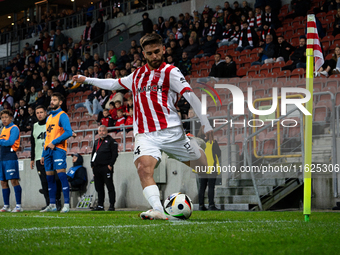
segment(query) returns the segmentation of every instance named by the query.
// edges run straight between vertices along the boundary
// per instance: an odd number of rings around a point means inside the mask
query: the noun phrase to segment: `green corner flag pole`
[[[310,168],[312,161],[312,127],[313,115],[306,115],[305,118],[305,129],[304,152],[304,166],[302,166],[304,170],[304,192],[303,209],[303,213],[305,216],[305,221],[308,222],[311,211],[311,177],[312,179]],[[306,89],[311,93],[311,99],[307,103],[307,110],[312,114],[313,112],[313,73],[314,53],[313,46],[309,49],[308,45],[314,44],[314,39],[308,39],[308,33],[314,33],[314,27],[309,28],[307,24],[307,39],[306,62]],[[307,21],[315,21],[314,15],[307,15]]]

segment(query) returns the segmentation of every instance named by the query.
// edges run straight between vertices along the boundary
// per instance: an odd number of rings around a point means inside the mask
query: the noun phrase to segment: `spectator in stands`
[[[17,114],[17,116],[14,120],[14,124],[18,126],[20,130],[20,131],[25,132],[25,130],[26,130],[24,125],[25,123],[25,111],[22,107],[20,110],[19,108],[19,114]]]
[[[250,11],[252,11],[252,9],[249,5],[247,1],[243,1],[242,4],[242,10],[243,14],[247,16]]]
[[[296,68],[306,68],[306,41],[305,37],[301,37],[299,41],[299,46],[294,52],[291,57],[291,59],[293,62],[293,64],[283,67],[282,70],[293,70]]]
[[[100,125],[103,125],[107,127],[111,127],[114,126],[114,122],[110,114],[109,109],[104,109],[102,115],[101,119],[99,116],[101,115],[98,115],[98,118]]]
[[[116,64],[117,60],[116,54],[115,56],[113,49],[112,51],[111,49],[108,53],[108,57],[107,57],[106,61],[109,65],[111,63]]]
[[[227,55],[225,58],[225,72],[224,77],[227,78],[235,77],[236,75],[236,64],[233,60],[233,57],[231,55]]]
[[[168,55],[166,61],[166,63],[170,65],[177,66],[177,64],[174,59],[172,55]]]
[[[75,104],[75,110],[76,110],[81,107],[86,107],[86,108],[88,111],[89,112],[84,114],[88,115],[93,116],[95,110],[96,111],[97,111],[99,102],[97,98],[100,96],[100,92],[96,86],[93,86],[92,89],[92,93],[88,95],[87,99],[86,99],[85,103],[81,103]],[[95,98],[97,100],[94,102]]]
[[[86,21],[86,25],[84,30],[83,33],[83,39],[87,42],[91,41],[93,37],[92,26],[91,28],[91,23],[90,21]]]
[[[182,54],[182,58],[179,62],[178,68],[179,68],[181,72],[184,76],[192,74],[191,73],[191,66],[192,68],[191,62],[188,57],[187,51],[186,53],[185,50]]]
[[[221,60],[221,55],[220,53],[216,53],[214,57],[215,61],[216,62],[212,65],[210,74],[208,75],[217,78],[219,78],[224,77],[225,67],[225,60]]]
[[[32,103],[32,107],[35,109],[37,106],[41,105],[44,105],[45,101],[45,98],[42,92],[43,91],[38,91],[37,94],[37,99],[35,103],[33,105]]]
[[[278,36],[278,41],[276,59],[274,59],[276,62],[283,61],[287,62],[289,59],[290,54],[294,51],[295,47],[294,47],[289,43],[286,41],[282,35]]]
[[[149,14],[146,12],[142,15],[143,19],[142,23],[143,27],[143,31],[142,36],[144,36],[146,34],[151,34],[153,30],[153,24],[150,18],[149,19]]]
[[[101,16],[100,15],[97,19],[97,23],[94,25],[93,30],[93,38],[96,40],[93,42],[99,43],[103,42],[103,37],[105,30],[105,23],[103,21]]]
[[[38,39],[34,42],[35,48],[35,50],[39,50],[39,51],[43,50],[43,41],[44,39],[42,31],[41,33],[40,31]]]
[[[60,84],[59,80],[56,80],[54,83],[54,84],[53,92],[57,92],[61,93],[66,99],[66,92],[64,86]]]
[[[125,108],[122,104],[121,101],[118,100],[114,102],[114,108],[111,112],[110,110],[112,118],[116,121],[118,117],[117,116],[117,112],[120,108],[123,112],[123,113],[125,112]]]
[[[89,69],[87,68],[94,65],[94,60],[92,56],[89,56],[91,55],[87,52],[86,54],[85,52],[85,60],[83,64],[81,66],[81,70],[83,70],[83,71],[87,69]]]
[[[217,18],[216,17],[212,17],[211,22],[209,29],[209,33],[213,36],[215,40],[221,39],[222,34],[223,30],[223,29],[220,23],[217,22]]]
[[[116,65],[119,69],[123,68],[127,62],[130,62],[130,60],[128,56],[127,57],[126,52],[127,51],[123,50],[121,52],[120,58],[117,60]]]
[[[54,42],[54,47],[55,49],[59,47],[57,46],[62,46],[63,42],[64,44],[65,38],[64,34],[62,34],[60,29],[58,29],[57,28],[55,37]]]
[[[125,117],[123,115],[123,111],[122,109],[118,109],[117,112],[117,119],[115,125],[115,127],[124,126],[125,124]],[[123,131],[122,127],[121,129],[116,129],[116,133],[118,133],[122,131]]]
[[[201,36],[202,36],[202,39],[200,41],[201,43],[207,39],[207,34],[208,36],[210,28],[209,26],[209,22],[207,21],[205,22],[204,23],[203,28]]]
[[[43,46],[42,49],[45,53],[47,51],[48,47],[52,46],[50,44],[51,38],[48,32],[44,32],[43,42]]]
[[[26,118],[25,117],[24,127],[25,131],[31,131],[33,126],[37,121],[36,114],[35,116],[34,108],[31,106],[29,106],[28,109],[28,114]]]
[[[14,103],[13,101],[13,97],[9,94],[9,90],[7,89],[3,89],[2,92],[2,97],[0,103],[0,110],[1,112],[4,108],[3,106],[4,102],[8,102],[11,107],[12,107]]]
[[[276,34],[274,30],[270,27],[268,22],[264,22],[262,31],[261,32],[259,46],[263,46],[266,42],[266,37],[268,34],[272,35],[273,39],[273,42],[276,42],[277,40]]]
[[[200,57],[206,56],[210,56],[214,54],[215,54],[217,47],[216,39],[212,37],[213,36],[209,33],[207,36],[207,42],[206,42],[201,46],[201,50],[203,50],[203,54],[196,55],[195,57],[202,58]]]
[[[37,91],[36,90],[34,86],[31,86],[30,91],[30,95],[28,103],[28,105],[31,105],[35,103],[38,97]]]
[[[243,25],[243,29],[241,30],[239,42],[238,46],[235,50],[240,52],[246,49],[252,49],[258,45],[258,37],[254,29],[250,28],[248,22],[244,22]]]
[[[83,191],[86,189],[87,181],[87,173],[86,169],[83,165],[83,158],[80,154],[76,153],[78,154],[74,154],[72,158],[73,166],[67,171],[66,176],[67,174],[67,179],[70,185],[70,191]]]
[[[265,24],[263,23],[268,22],[271,28],[275,29],[279,27],[279,21],[276,14],[275,16],[272,12],[272,8],[268,5],[265,7],[265,11],[262,16],[262,24]]]
[[[277,49],[276,46],[273,41],[273,37],[271,34],[267,34],[266,39],[266,43],[263,45],[262,46],[259,51],[259,59],[251,64],[252,66],[255,65],[262,65],[266,63],[271,63],[275,62],[274,57],[275,59],[276,49]]]
[[[336,35],[340,34],[340,8],[337,10],[337,14],[335,16],[335,20],[333,24],[333,29],[334,29],[332,34],[335,38]]]
[[[63,67],[59,67],[59,72],[58,79],[61,85],[64,85],[68,80],[68,76],[66,72],[65,72]]]
[[[104,78],[104,73],[99,70],[99,64],[95,64],[93,68],[93,77],[96,78]]]
[[[225,46],[223,45],[228,45],[229,43],[229,39],[233,33],[232,27],[231,23],[227,23],[225,26],[225,28],[222,34],[222,36],[221,40],[218,44],[218,47]]]
[[[339,57],[340,57],[340,47],[337,46],[335,49],[335,52],[330,60],[325,60],[324,64],[320,68],[315,74],[316,77],[322,75],[327,77],[333,73],[338,74],[340,73],[340,61],[338,61]],[[338,66],[337,62],[339,62],[339,68]]]

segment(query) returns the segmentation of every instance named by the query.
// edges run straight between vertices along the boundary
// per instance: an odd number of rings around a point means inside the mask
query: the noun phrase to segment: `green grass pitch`
[[[36,211],[18,213],[0,213],[0,242],[1,254],[127,254],[258,254],[340,254],[340,214],[329,212],[313,212],[308,223],[304,222],[303,212],[229,212],[225,211],[217,212],[194,212],[191,218],[185,221],[149,221],[140,219],[137,211],[96,212],[84,211],[72,211],[66,214],[54,213],[43,214]]]

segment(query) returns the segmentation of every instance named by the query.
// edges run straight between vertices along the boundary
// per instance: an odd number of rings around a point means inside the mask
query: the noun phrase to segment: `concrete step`
[[[255,191],[253,187],[246,186],[244,187],[229,187],[231,188],[223,187],[217,187],[215,191],[215,197],[229,196],[238,195],[255,195]],[[260,196],[264,195],[271,194],[273,190],[273,186],[258,186],[258,191]]]
[[[255,181],[257,186],[280,186],[284,185],[285,181],[285,179],[283,178],[279,178],[277,179],[256,179]],[[253,186],[253,184],[252,179],[231,179],[228,181],[229,187],[240,187],[249,186]]]
[[[222,210],[229,211],[249,211],[249,204],[216,204],[215,206],[220,209]],[[194,211],[198,211],[199,209],[199,204],[193,204],[193,207]],[[208,208],[208,204],[205,204],[206,208]]]

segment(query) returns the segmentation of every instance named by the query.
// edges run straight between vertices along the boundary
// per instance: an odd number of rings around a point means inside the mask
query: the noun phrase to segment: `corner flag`
[[[314,15],[307,15],[307,35],[306,66],[306,89],[310,91],[311,99],[307,103],[307,110],[313,114],[313,57],[315,57],[315,71],[318,71],[321,66],[323,65],[324,61],[316,24],[315,17]],[[306,115],[305,127],[304,158],[304,193],[303,208],[303,212],[305,216],[305,221],[309,221],[309,216],[311,213],[311,182],[312,174],[311,176],[312,153],[312,135],[313,115]]]

